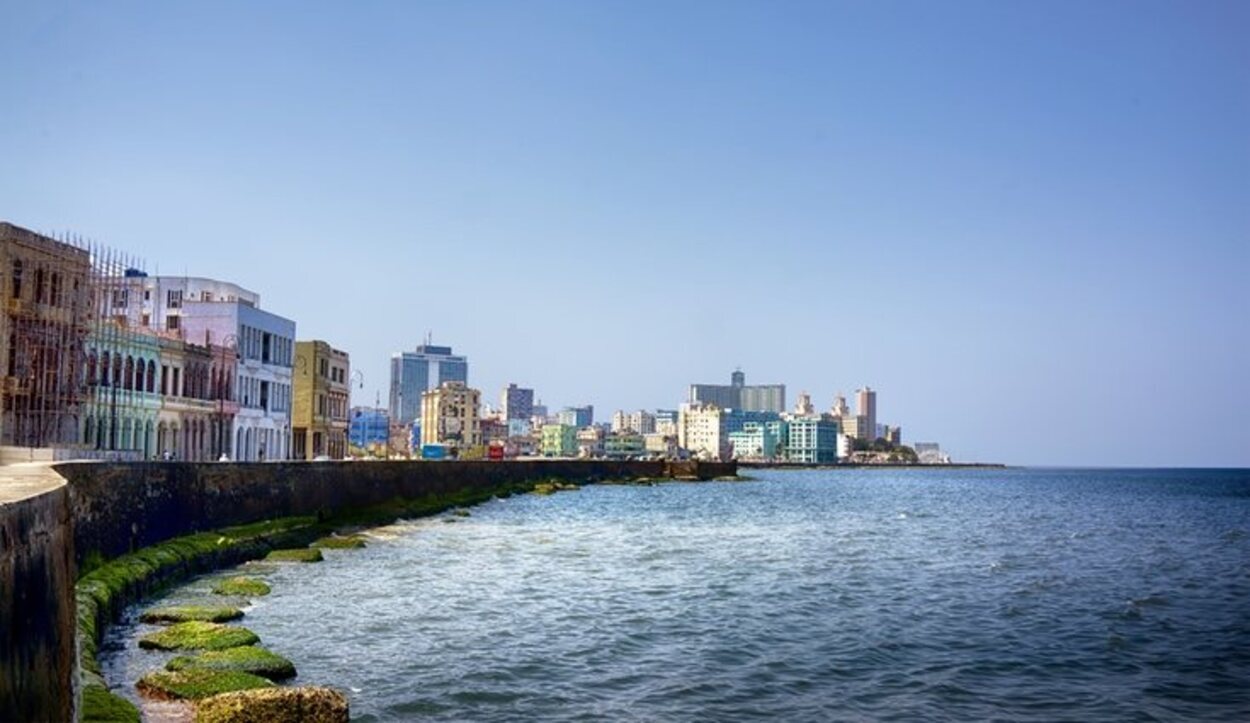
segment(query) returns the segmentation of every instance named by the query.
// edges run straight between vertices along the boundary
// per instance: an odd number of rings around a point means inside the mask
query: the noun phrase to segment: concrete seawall
[[[64,721],[72,718],[75,664],[73,587],[75,580],[70,495],[64,481],[44,464],[0,468],[0,721]]]
[[[0,721],[70,720],[73,708],[75,610],[73,606],[76,569],[88,556],[108,559],[190,533],[293,515],[332,515],[395,500],[553,478],[575,482],[635,478],[709,479],[736,474],[735,463],[614,461],[538,460],[503,462],[305,462],[274,463],[72,462],[54,465],[7,467],[0,474]]]

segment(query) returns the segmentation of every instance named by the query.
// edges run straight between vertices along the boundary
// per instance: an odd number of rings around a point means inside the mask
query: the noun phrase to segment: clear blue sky
[[[720,382],[738,365],[752,382],[783,382],[827,409],[835,392],[877,387],[881,420],[903,424],[905,440],[938,440],[959,458],[1039,464],[1250,466],[1250,2],[657,2],[73,3],[0,1],[0,218],[43,231],[73,231],[144,257],[149,270],[226,278],[261,292],[263,307],[296,319],[300,338],[324,338],[349,352],[365,376],[365,401],[385,386],[389,354],[416,345],[427,331],[471,358],[470,380],[493,402],[507,380],[531,386],[552,406],[590,402],[601,416],[616,408],[674,407],[690,382]]]

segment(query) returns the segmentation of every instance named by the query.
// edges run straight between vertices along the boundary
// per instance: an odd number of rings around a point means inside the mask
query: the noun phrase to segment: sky
[[[431,338],[470,357],[470,382],[492,403],[508,381],[531,387],[549,407],[591,403],[602,420],[615,409],[675,408],[691,383],[724,383],[739,366],[750,383],[786,383],[790,404],[805,390],[820,408],[866,384],[878,391],[878,420],[902,426],[904,441],[939,441],[956,459],[1044,465],[1250,467],[1250,2],[732,2],[724,0],[552,2],[0,2],[0,218],[41,232],[72,232],[142,258],[148,271],[232,280],[261,294],[261,307],[297,320],[299,339],[322,338],[349,352],[365,380],[353,403],[385,402],[389,355]]]

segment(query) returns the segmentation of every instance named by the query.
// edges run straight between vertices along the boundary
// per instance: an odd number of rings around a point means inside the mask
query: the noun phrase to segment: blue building
[[[424,392],[437,388],[446,382],[455,381],[467,384],[468,362],[466,357],[454,355],[451,347],[425,344],[417,347],[414,352],[398,352],[392,355],[389,400],[390,417],[400,424],[407,424],[419,419],[421,415],[421,397]]]
[[[589,405],[582,407],[567,407],[558,413],[558,424],[567,425],[579,429],[592,426],[594,420],[593,405]]]
[[[839,432],[839,424],[832,419],[814,418],[794,418],[788,424],[786,447],[786,459],[790,462],[814,464],[832,464],[837,462],[837,440]]]
[[[362,407],[356,407],[351,409],[349,425],[349,441],[352,446],[365,448],[372,444],[387,445],[389,438],[389,416],[385,410]]]

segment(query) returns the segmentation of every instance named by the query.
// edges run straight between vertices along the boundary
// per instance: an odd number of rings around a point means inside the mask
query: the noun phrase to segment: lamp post
[[[351,404],[350,392],[353,382],[358,389],[363,389],[364,379],[363,373],[358,369],[352,371],[349,380],[349,385],[348,407],[345,411],[349,418],[348,427],[347,451],[350,451],[350,447],[352,443],[351,426],[352,424],[350,416]],[[360,443],[355,446],[365,448],[363,431],[362,431]]]

